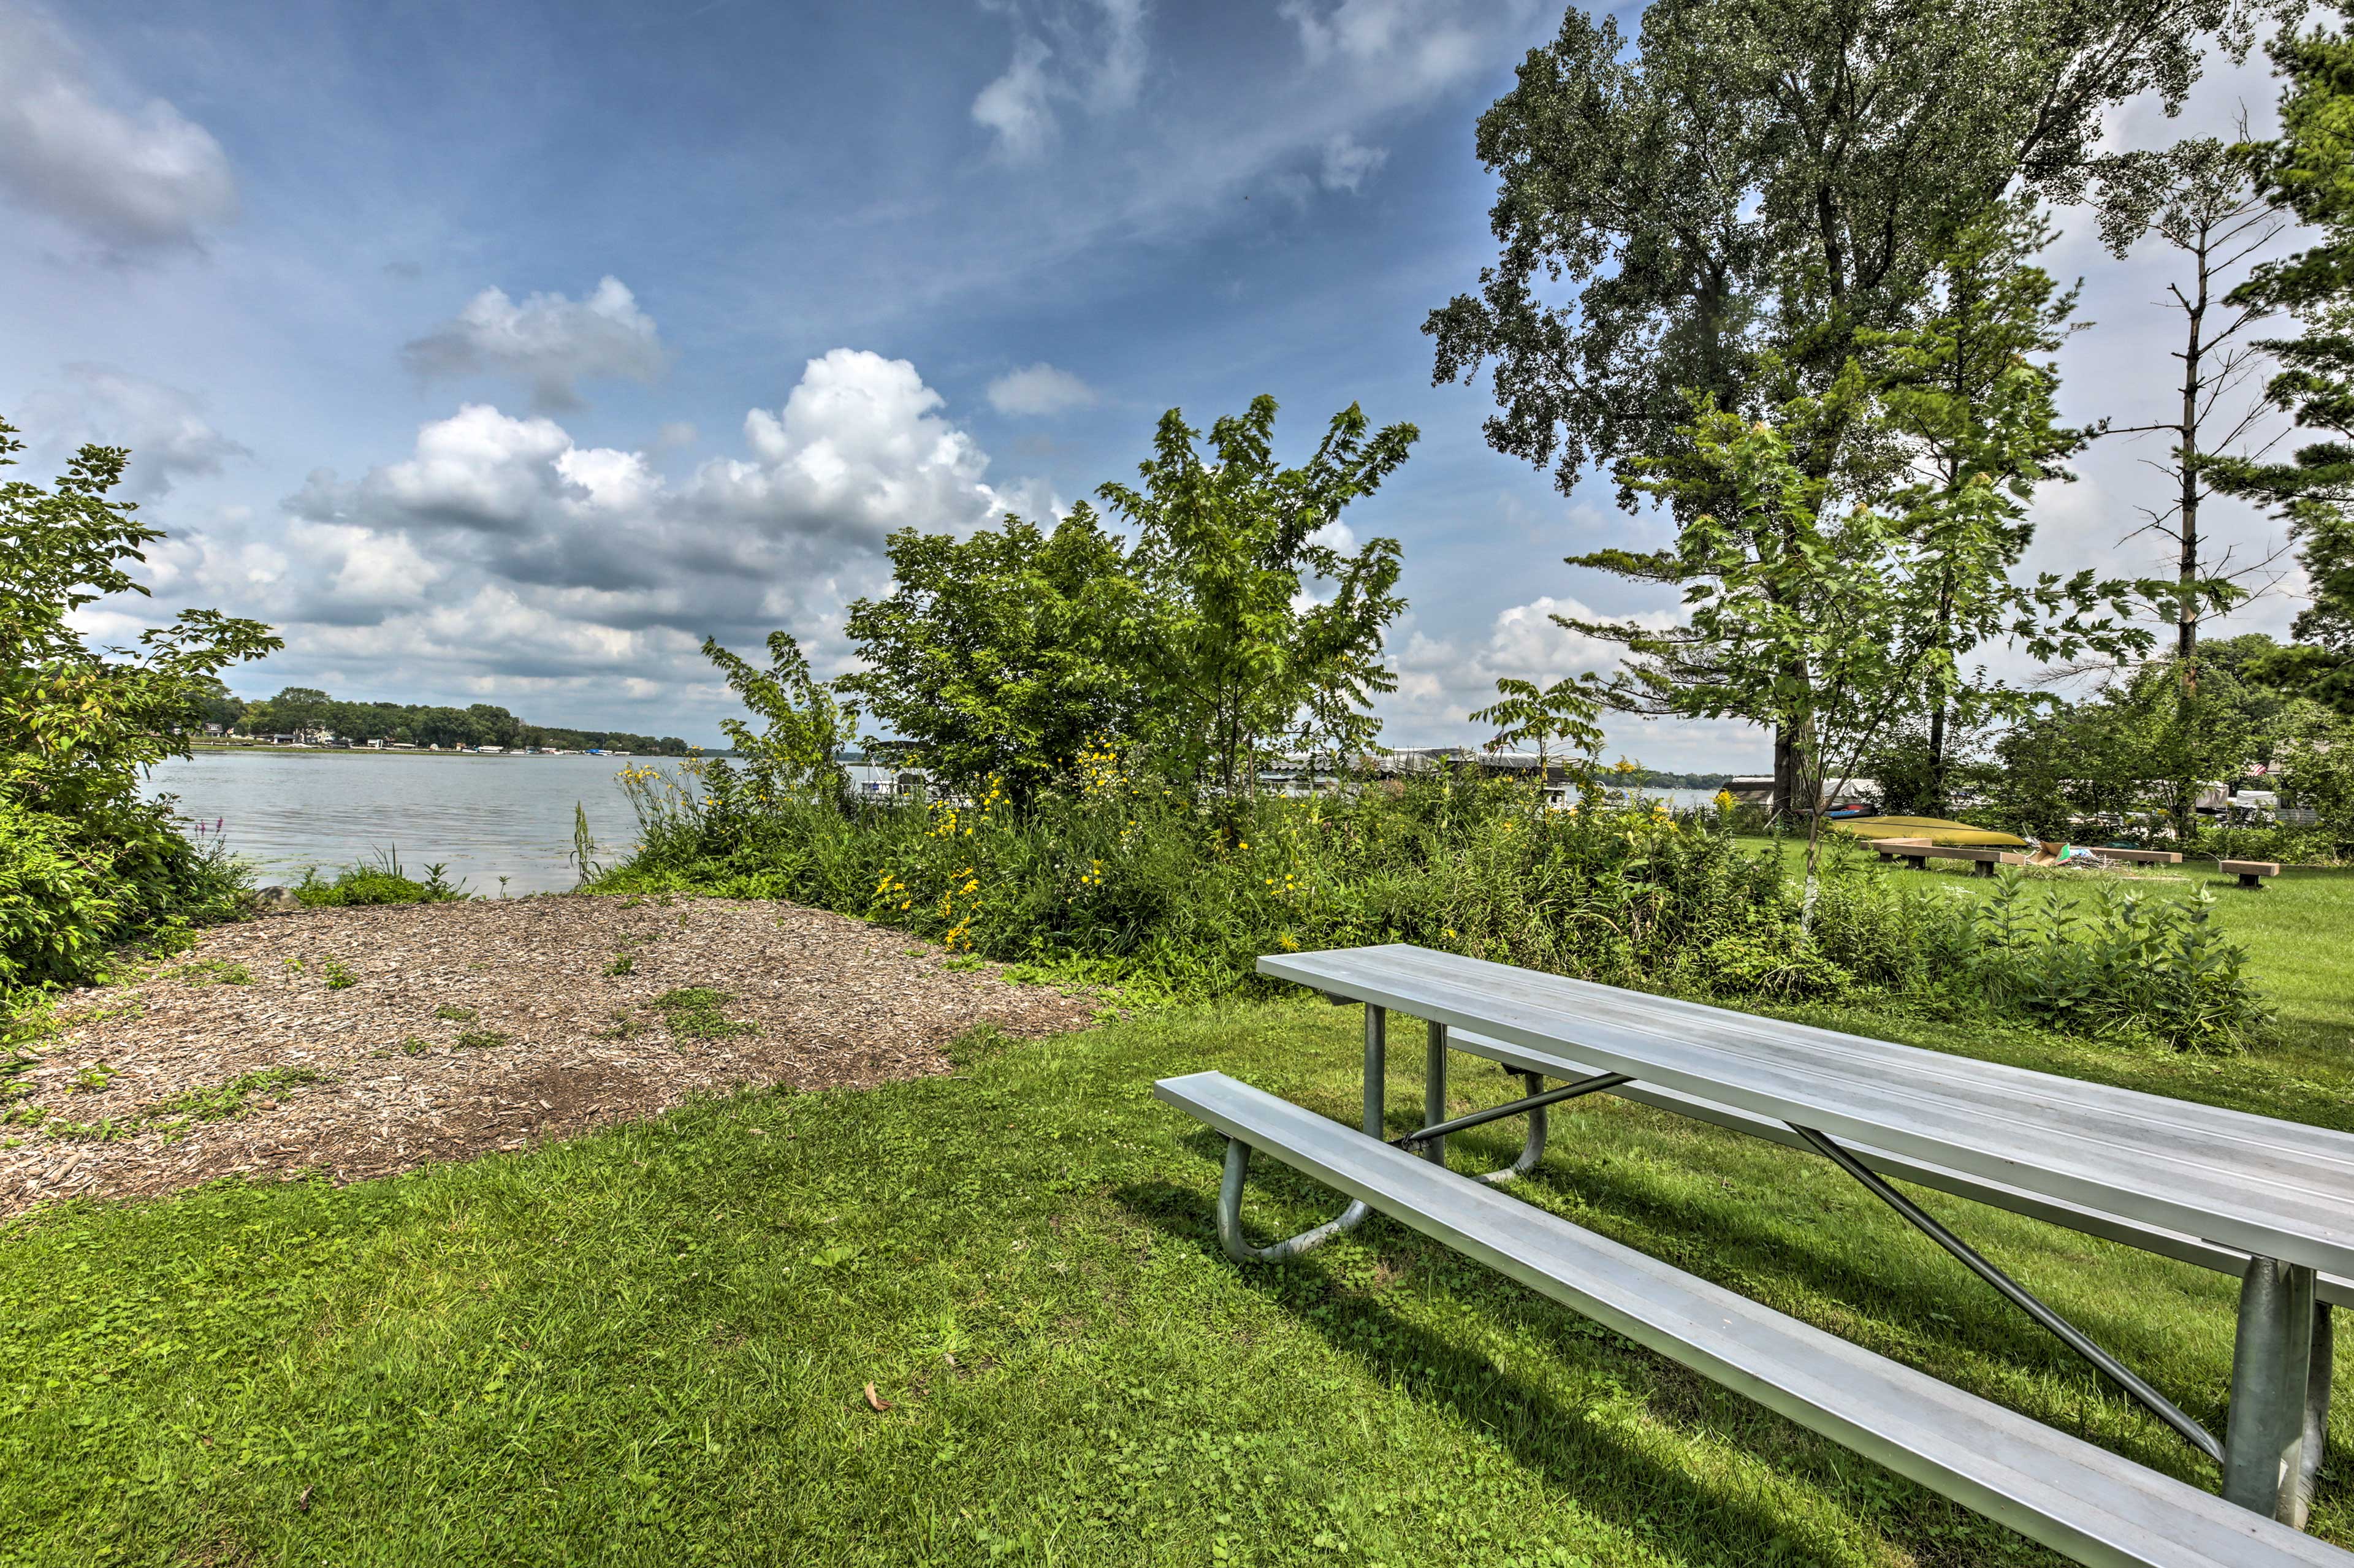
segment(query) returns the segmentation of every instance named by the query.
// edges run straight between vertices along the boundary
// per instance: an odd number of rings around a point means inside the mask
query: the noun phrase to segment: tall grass
[[[1608,983],[1729,1000],[1896,997],[2026,1016],[2064,1030],[2215,1050],[2243,1044],[2264,1017],[2235,948],[2207,925],[2127,902],[2117,922],[2079,929],[2069,913],[2013,895],[1988,906],[1887,874],[1867,852],[1834,845],[1810,928],[1772,850],[1744,850],[1724,811],[1677,813],[1632,793],[1592,789],[1575,811],[1538,810],[1525,785],[1449,776],[1356,788],[1310,800],[1262,797],[1205,810],[1161,787],[1132,782],[1108,758],[1079,792],[1018,813],[994,790],[973,801],[854,801],[758,790],[724,762],[699,763],[684,774],[635,768],[622,779],[641,819],[639,850],[595,885],[602,891],[666,891],[795,901],[888,924],[965,954],[1197,1000],[1259,989],[1254,964],[1265,953],[1403,941]]]

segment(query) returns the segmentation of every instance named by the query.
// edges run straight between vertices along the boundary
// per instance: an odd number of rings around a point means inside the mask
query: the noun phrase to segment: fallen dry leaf
[[[871,1408],[879,1413],[886,1411],[892,1407],[890,1403],[880,1397],[874,1383],[869,1382],[864,1388],[864,1398]]]

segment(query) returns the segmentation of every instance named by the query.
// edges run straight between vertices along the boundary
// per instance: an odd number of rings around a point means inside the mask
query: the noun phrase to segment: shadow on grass
[[[1903,1262],[1901,1290],[1858,1258],[1795,1243],[1766,1224],[1724,1207],[1703,1213],[1662,1200],[1636,1176],[1588,1163],[1573,1171],[1543,1167],[1523,1181],[1556,1200],[1573,1199],[1599,1212],[1573,1222],[1755,1298],[1759,1280],[1823,1298],[1903,1337],[1917,1334],[1939,1339],[1962,1356],[2065,1386],[2080,1408],[2131,1402],[2095,1371],[1893,1214],[1867,1210],[1867,1223],[1884,1231],[1891,1246],[1915,1249]],[[2165,1330],[2120,1298],[2111,1310],[2077,1298],[2064,1314],[2099,1344],[2146,1372],[2171,1351]],[[2218,1475],[2152,1419],[2143,1443],[2113,1430],[2079,1428],[2070,1435],[2111,1446],[2126,1440],[2137,1461],[2212,1490]],[[1927,1192],[1915,1197],[2002,1267],[2004,1246],[1976,1233],[1984,1211],[1966,1200]],[[2187,1412],[2219,1433],[2225,1417],[2223,1380],[2165,1391]],[[1884,1343],[1872,1348],[1940,1376],[1938,1369]],[[2229,1314],[2229,1302],[2198,1301],[2186,1293],[2185,1301]],[[2056,1409],[2039,1417],[2062,1430],[2071,1429]],[[2062,1232],[2089,1247],[2101,1244]]]
[[[1557,1152],[1522,1181],[1548,1197],[1590,1207],[1571,1222],[1755,1299],[1768,1294],[1815,1296],[1890,1331],[1873,1350],[1953,1382],[1952,1372],[1888,1341],[1920,1337],[1944,1341],[1963,1358],[2057,1384],[2068,1396],[2038,1417],[2073,1436],[2126,1452],[2126,1457],[2211,1491],[2221,1480],[2214,1469],[2084,1361],[1892,1213],[1868,1207],[1862,1221],[1913,1255],[1903,1257],[1903,1290],[1861,1259],[1796,1242],[1766,1221],[1729,1205],[1695,1206],[1664,1200],[1634,1171]],[[2172,1351],[2164,1327],[2131,1311],[2137,1300],[2122,1298],[2114,1312],[2077,1300],[2067,1315],[2096,1341],[2147,1374]],[[1252,1168],[1256,1190],[1311,1207],[1323,1201],[1336,1213],[1344,1200],[1272,1160],[1261,1159]],[[2166,1391],[2181,1408],[2218,1433],[2225,1419],[2225,1377]],[[1946,1194],[1924,1192],[1915,1198],[1967,1237],[1985,1216],[1980,1205]],[[1501,1165],[1519,1150],[1492,1140],[1475,1156],[1449,1151],[1457,1169]],[[1223,1139],[1204,1128],[1187,1135],[1182,1145],[1214,1164],[1223,1158]],[[2113,1404],[2141,1425],[2126,1428],[2071,1421],[2068,1409],[2114,1415]],[[1811,1162],[1808,1156],[1757,1142],[1742,1153],[1777,1156],[1794,1177]],[[1401,1133],[1421,1126],[1419,1115],[1394,1110],[1388,1121]],[[1606,1116],[1660,1117],[1635,1107],[1613,1107]],[[2073,1243],[2097,1249],[2106,1245],[2052,1228]],[[1681,1163],[1675,1151],[1641,1150],[1664,1163]],[[1554,1128],[1555,1148],[1577,1128],[1574,1122]],[[2222,1300],[2199,1303],[2228,1316],[2232,1304]],[[1985,1245],[2000,1267],[2000,1243]]]
[[[1858,1540],[1772,1499],[1718,1481],[1647,1451],[1625,1407],[1631,1399],[1653,1420],[1672,1410],[1679,1439],[1718,1446],[1776,1477],[1775,1485],[1823,1493],[1840,1512],[1905,1542],[1920,1563],[2051,1561],[2027,1542],[1824,1440],[1532,1292],[1506,1310],[1500,1328],[1530,1338],[1592,1397],[1581,1402],[1500,1364],[1482,1349],[1453,1341],[1341,1281],[1314,1255],[1285,1263],[1235,1268],[1216,1243],[1213,1208],[1197,1190],[1155,1181],[1119,1187],[1110,1195],[1140,1221],[1235,1273],[1245,1287],[1272,1299],[1388,1387],[1416,1401],[1443,1405],[1592,1515],[1674,1554],[1692,1553],[1695,1561],[1778,1564],[1852,1561]],[[1278,1202],[1338,1208],[1344,1200],[1292,1172],[1270,1173],[1262,1192]],[[1387,1257],[1435,1245],[1376,1215],[1354,1238]],[[1208,1133],[1183,1140],[1197,1152],[1216,1155],[1221,1140]],[[1425,1267],[1458,1301],[1450,1268]]]

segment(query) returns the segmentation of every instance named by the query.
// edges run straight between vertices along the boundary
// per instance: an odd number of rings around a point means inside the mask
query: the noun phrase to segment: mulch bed
[[[941,1047],[982,1022],[1021,1038],[1085,1027],[1102,1003],[1078,992],[1007,983],[992,967],[951,969],[938,946],[838,915],[777,903],[551,895],[440,905],[310,910],[207,931],[196,947],[135,983],[62,996],[58,1014],[76,1022],[46,1042],[0,1136],[0,1217],[69,1196],[143,1197],[229,1175],[268,1179],[322,1173],[341,1183],[560,1138],[610,1121],[654,1115],[691,1096],[747,1086],[859,1086],[949,1070]],[[30,1107],[51,1119],[28,1128]]]

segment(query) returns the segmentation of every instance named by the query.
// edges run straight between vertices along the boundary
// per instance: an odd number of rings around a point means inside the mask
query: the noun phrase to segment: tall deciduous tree
[[[1637,658],[1620,682],[1665,712],[1766,723],[1793,740],[1797,787],[1809,820],[1807,895],[1811,909],[1823,786],[1850,778],[1861,757],[1894,725],[1959,689],[1954,649],[2004,636],[2039,657],[2064,656],[2085,647],[2147,646],[2147,633],[2122,624],[2124,585],[2044,577],[2030,587],[2009,579],[2016,506],[1988,474],[1970,473],[1957,486],[1894,509],[1839,499],[1829,482],[1806,474],[1783,428],[1819,429],[1825,419],[1861,420],[1858,413],[1797,398],[1770,423],[1702,406],[1671,455],[1634,464],[1634,482],[1688,517],[1672,549],[1649,560],[1653,573],[1685,584],[1686,623],[1667,632],[1632,623],[1565,622],[1575,630],[1621,641]],[[1830,396],[1861,402],[1865,378],[1852,364]],[[1978,704],[2024,709],[2023,694],[1978,691]],[[1625,553],[1604,550],[1571,562],[1620,569]],[[1710,651],[1705,664],[1689,655],[1694,647]]]
[[[1358,715],[1345,733],[1357,745],[1371,737],[1371,695],[1394,688],[1395,676],[1380,662],[1387,628],[1405,606],[1394,591],[1400,563],[1396,541],[1374,537],[1350,554],[1332,542],[1347,506],[1373,492],[1405,459],[1419,432],[1408,423],[1375,430],[1355,404],[1335,416],[1306,464],[1281,468],[1273,450],[1274,398],[1261,396],[1242,415],[1223,417],[1210,427],[1207,454],[1196,449],[1202,435],[1172,408],[1161,420],[1152,458],[1140,465],[1140,485],[1106,484],[1098,495],[1140,535],[1132,560],[1155,609],[1144,666],[1143,737],[1158,765],[1194,788],[1212,788],[1230,799],[1248,789],[1272,740],[1291,731],[1303,711]],[[1319,581],[1331,585],[1331,598],[1318,601],[1304,590]]]
[[[851,604],[845,630],[859,646],[864,668],[837,682],[838,689],[862,699],[869,715],[909,745],[909,758],[953,789],[976,793],[986,779],[998,779],[1016,810],[1025,810],[1044,791],[1074,780],[1079,756],[1096,740],[1126,735],[1138,695],[1128,665],[1139,641],[1139,588],[1119,540],[1103,531],[1093,510],[1082,502],[1049,533],[1016,516],[963,540],[907,529],[893,535],[887,546],[895,579],[889,597]]]
[[[1686,625],[1666,634],[1633,623],[1577,626],[1621,641],[1638,655],[1669,653],[1695,644],[1712,650],[1715,662],[1704,671],[1638,665],[1633,675],[1667,711],[1697,717],[1737,716],[1772,725],[1796,741],[1799,783],[1811,823],[1829,763],[1850,759],[1918,694],[1924,650],[1907,641],[1902,609],[1916,561],[1898,519],[1873,508],[1826,509],[1827,483],[1803,472],[1781,428],[1703,405],[1673,455],[1639,463],[1634,482],[1671,504],[1705,503],[1685,522],[1670,555],[1688,605]],[[1809,829],[1805,895],[1810,914],[1816,885],[1816,836]],[[1822,412],[1803,404],[1787,410],[1790,423],[1805,427]],[[1605,551],[1577,563],[1610,567],[1617,553]]]
[[[2168,283],[2168,296],[2180,315],[2179,403],[2172,418],[2115,429],[2117,433],[2164,433],[2173,443],[2161,469],[2169,488],[2164,505],[2142,508],[2146,522],[2135,534],[2155,533],[2171,544],[2172,582],[2156,592],[2174,622],[2172,670],[2193,699],[2185,714],[2194,724],[2201,617],[2243,596],[2237,580],[2266,565],[2263,560],[2234,569],[2228,552],[2211,557],[2201,527],[2202,504],[2214,493],[2217,461],[2245,457],[2242,449],[2263,418],[2263,401],[2246,392],[2263,351],[2243,334],[2271,307],[2224,297],[2232,278],[2277,238],[2286,224],[2257,193],[2241,157],[2215,138],[2189,139],[2163,151],[2125,153],[2096,161],[2100,234],[2114,254],[2123,257],[2146,237],[2157,238],[2180,253],[2186,276]]]
[[[1802,396],[1817,398],[1823,422],[1788,434],[1798,471],[1819,482],[1853,470],[1852,490],[1888,455],[1856,435],[1828,394],[1854,355],[1860,333],[1899,331],[1918,320],[1930,272],[1988,206],[2020,187],[2073,195],[2097,143],[2104,107],[2147,91],[2175,106],[2197,77],[2205,37],[2244,51],[2253,7],[2246,0],[2029,0],[1997,7],[1953,0],[1656,0],[1631,58],[1614,21],[1571,10],[1555,42],[1527,56],[1515,86],[1480,118],[1477,150],[1502,184],[1490,222],[1502,252],[1471,292],[1431,313],[1437,379],[1469,378],[1491,359],[1498,411],[1486,425],[1491,446],[1551,469],[1565,492],[1593,465],[1665,453],[1689,418],[1688,391],[1752,416]],[[1777,740],[1777,796],[1789,800],[1794,736]],[[1621,502],[1640,496],[1621,471]]]
[[[2002,594],[2032,535],[2026,511],[2039,482],[2072,478],[2061,464],[2084,444],[2084,432],[2061,425],[2056,412],[2057,372],[2044,356],[2061,347],[2076,296],[2028,260],[2054,237],[2031,204],[1999,203],[1965,228],[1931,272],[1922,320],[1911,327],[1863,339],[1878,381],[1885,437],[1904,450],[1912,473],[1891,503],[1914,520],[1916,540],[1927,553],[1926,603],[1917,607],[1943,655],[1928,683],[1925,797],[1914,805],[1933,816],[1947,810],[1948,722],[1973,726],[2001,703],[1999,692],[1963,667],[1987,631],[1979,600]]]
[[[2230,464],[2217,474],[2227,489],[2274,503],[2287,519],[2308,577],[2312,601],[2295,624],[2297,644],[2260,663],[2259,674],[2354,715],[2354,36],[2318,29],[2274,41],[2270,54],[2286,83],[2281,104],[2283,135],[2276,141],[2246,148],[2262,194],[2322,232],[2321,242],[2293,257],[2260,267],[2232,296],[2232,302],[2291,312],[2305,330],[2296,338],[2264,344],[2284,366],[2266,388],[2272,401],[2321,438],[2298,449],[2287,464]]]

